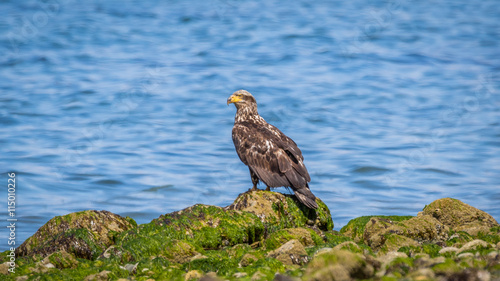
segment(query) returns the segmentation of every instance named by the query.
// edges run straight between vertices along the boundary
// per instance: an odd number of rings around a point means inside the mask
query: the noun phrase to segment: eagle
[[[312,180],[303,162],[303,157],[301,151],[295,142],[274,126],[266,122],[258,113],[256,99],[248,92],[244,90],[238,90],[231,95],[227,100],[227,105],[234,104],[237,110],[235,118],[234,126],[232,130],[232,139],[237,153],[241,161],[249,167],[250,174],[253,185],[251,191],[258,190],[257,185],[260,179],[267,186],[266,190],[269,191],[271,187],[290,187],[299,201],[309,208],[314,209],[318,208],[315,195],[310,191],[308,183]]]

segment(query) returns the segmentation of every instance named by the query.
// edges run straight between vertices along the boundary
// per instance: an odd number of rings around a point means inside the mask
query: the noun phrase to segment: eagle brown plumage
[[[250,93],[244,90],[240,90],[233,93],[227,100],[227,104],[234,103],[237,109],[234,126],[232,132],[232,138],[238,155],[241,161],[249,167],[251,177],[253,185],[252,190],[257,190],[257,185],[259,180],[266,184],[269,191],[271,187],[290,187],[294,192],[299,201],[308,207],[314,209],[318,208],[316,198],[309,188],[310,176],[303,162],[303,157],[301,151],[297,146],[295,142],[274,126],[266,122],[258,113],[256,100]]]

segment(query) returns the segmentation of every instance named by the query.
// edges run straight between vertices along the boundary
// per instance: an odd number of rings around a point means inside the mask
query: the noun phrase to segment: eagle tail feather
[[[312,209],[317,209],[318,207],[317,203],[316,202],[316,198],[314,194],[309,190],[310,189],[306,187],[304,188],[294,190],[294,193],[299,200],[301,202],[308,207]]]

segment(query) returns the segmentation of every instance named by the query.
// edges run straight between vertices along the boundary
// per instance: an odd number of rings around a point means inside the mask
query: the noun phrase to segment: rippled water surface
[[[163,214],[199,203],[226,206],[251,186],[248,170],[238,159],[231,140],[235,108],[226,106],[226,99],[234,90],[247,89],[257,98],[260,114],[295,140],[303,152],[312,180],[310,189],[330,207],[336,230],[356,216],[376,214],[414,215],[433,200],[444,197],[456,198],[486,211],[500,220],[500,6],[497,1],[295,1],[291,2],[211,0],[203,1],[11,1],[0,1],[0,156],[2,220],[7,225],[7,171],[16,171],[17,240],[18,245],[53,216],[86,209],[105,209],[144,223]],[[0,251],[7,248],[7,231],[1,231]]]

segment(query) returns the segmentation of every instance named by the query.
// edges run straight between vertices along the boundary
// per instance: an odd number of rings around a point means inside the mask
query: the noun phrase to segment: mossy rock
[[[312,246],[316,245],[315,241],[319,243],[322,239],[313,231],[309,229],[301,228],[290,228],[281,230],[280,230],[270,234],[268,238],[265,240],[264,244],[268,250],[272,250],[277,248],[289,241],[295,239],[299,240],[304,246]],[[314,235],[315,239],[312,239]]]
[[[464,231],[472,235],[476,235],[480,232],[488,232],[493,227],[499,226],[498,222],[490,215],[485,212],[453,198],[442,198],[434,201],[423,209],[423,213],[432,216],[455,231]]]
[[[74,254],[77,258],[94,259],[113,243],[116,236],[120,233],[136,226],[135,221],[129,218],[125,218],[107,211],[101,211],[89,210],[87,211],[77,212],[62,216],[57,216],[51,219],[21,245],[16,250],[17,256],[27,256],[40,255],[44,257],[58,251],[64,251]]]
[[[370,278],[374,272],[374,268],[366,262],[365,258],[361,255],[344,250],[334,250],[332,249],[316,256],[307,266],[302,280],[341,280],[362,279]]]
[[[388,224],[392,224],[395,222],[404,221],[412,218],[412,216],[362,216],[349,221],[348,224],[341,228],[340,233],[344,236],[348,237],[357,243],[364,243],[365,230],[368,225],[371,220],[373,225],[374,223],[371,218],[381,221],[387,222]]]
[[[257,191],[250,191],[239,195],[233,203],[225,208],[229,210],[238,210],[252,213],[259,217],[270,233],[276,230],[287,228],[306,227],[327,231],[332,230],[334,226],[329,208],[317,197],[318,210],[308,208],[298,201],[294,195],[285,195],[280,193],[268,191],[259,190]]]
[[[362,230],[362,241],[375,250],[382,249],[388,238],[394,234],[406,237],[417,242],[411,243],[408,239],[395,237],[389,246],[384,248],[383,251],[398,250],[394,247],[410,246],[416,243],[431,242],[442,242],[447,240],[449,228],[432,217],[424,215],[420,215],[416,217],[372,217],[367,220],[364,218],[346,226],[341,231],[346,235],[358,240],[361,240],[359,236]],[[363,229],[359,224],[367,221]]]
[[[418,247],[419,243],[414,240],[405,236],[400,235],[396,234],[389,234],[385,239],[385,241],[383,245],[380,249],[379,254],[386,253],[392,251],[398,251],[400,248],[413,246],[414,247]]]
[[[168,245],[173,240],[180,240],[189,241],[189,245],[192,245],[194,250],[199,252],[205,249],[219,249],[226,246],[230,246],[245,243],[249,244],[263,239],[264,231],[264,226],[258,217],[251,213],[232,210],[225,210],[221,207],[198,204],[183,210],[163,215],[149,223],[141,225],[134,229],[123,233],[118,240],[117,245],[130,253],[132,260],[139,260],[145,256],[152,256],[165,255],[166,251],[165,245]]]
[[[45,258],[42,262],[43,264],[47,264],[49,263],[53,265],[57,268],[59,269],[70,268],[75,268],[77,267],[79,263],[74,256],[70,254],[63,250],[53,253]]]

